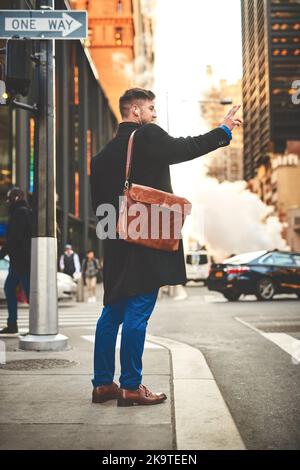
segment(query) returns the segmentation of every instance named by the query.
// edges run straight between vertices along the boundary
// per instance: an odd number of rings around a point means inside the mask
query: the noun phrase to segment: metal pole
[[[18,109],[16,111],[16,135],[18,135],[18,139],[16,139],[16,161],[18,161],[18,164],[16,168],[16,184],[23,189],[26,194],[28,192],[29,170],[29,122],[28,118],[27,113],[22,110]]]
[[[57,250],[56,227],[56,200],[55,163],[55,76],[54,53],[54,40],[39,40],[40,61],[38,66],[38,113],[36,119],[36,141],[34,171],[34,223],[32,243],[31,264],[30,309],[29,334],[20,341],[20,348],[28,350],[58,350],[65,349],[67,345],[67,337],[58,334],[57,280]],[[54,0],[39,0],[37,6],[41,9],[54,10]]]
[[[68,56],[70,48],[67,41],[62,41],[61,52],[61,60],[60,64],[61,68],[62,91],[61,96],[61,121],[62,143],[62,179],[63,183],[62,188],[62,221],[61,231],[62,233],[61,244],[62,248],[68,241],[69,204],[70,193],[69,174],[69,162],[70,156],[68,128],[70,122],[69,103],[69,91],[68,68]]]
[[[88,83],[87,66],[84,54],[80,55],[79,70],[79,126],[80,132],[79,141],[79,145],[81,157],[80,170],[80,189],[81,199],[80,204],[81,218],[83,221],[82,244],[83,252],[86,253],[87,249],[91,247],[88,246],[88,234],[89,212],[89,182],[87,172],[87,142],[88,120]]]

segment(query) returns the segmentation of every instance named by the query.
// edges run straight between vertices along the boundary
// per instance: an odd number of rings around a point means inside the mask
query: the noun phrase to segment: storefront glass
[[[8,106],[0,106],[0,244],[2,239],[6,232],[7,222],[7,209],[5,201],[5,195],[7,191],[10,187],[12,183],[12,175],[11,152],[11,112]]]

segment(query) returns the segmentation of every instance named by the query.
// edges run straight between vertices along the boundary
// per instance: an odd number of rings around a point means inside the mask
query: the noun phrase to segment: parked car
[[[237,301],[241,295],[255,294],[258,300],[271,300],[275,294],[286,293],[294,293],[300,298],[300,252],[286,252],[274,250],[275,251],[263,251],[247,253],[235,256],[225,260],[221,263],[212,265],[208,279],[207,284],[209,290],[221,292],[229,301]]]
[[[208,278],[210,269],[212,262],[212,258],[210,254],[205,250],[197,250],[193,251],[188,251],[185,256],[186,269],[187,281],[193,280],[194,281],[204,281]]]
[[[72,277],[64,273],[58,272],[57,275],[57,281],[58,299],[62,299],[71,298],[76,295],[78,286]],[[6,278],[8,273],[9,267],[9,259],[10,258],[6,257],[0,261],[0,300],[6,300],[6,298],[4,290],[4,286]]]
[[[75,297],[77,292],[78,286],[77,282],[70,276],[66,274],[59,272],[57,272],[57,283],[58,299],[63,299]]]

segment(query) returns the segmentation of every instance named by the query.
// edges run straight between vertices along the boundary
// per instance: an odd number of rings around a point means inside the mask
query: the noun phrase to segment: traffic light
[[[7,104],[7,100],[8,96],[6,92],[6,86],[4,81],[2,80],[0,80],[0,105],[5,105]]]
[[[5,105],[9,103],[7,103],[8,95],[6,91],[6,85],[4,79],[4,68],[2,64],[0,62],[0,105]]]
[[[23,96],[27,96],[29,90],[31,74],[31,40],[27,39],[22,39],[12,38],[7,40],[6,53],[6,68],[5,73],[6,93],[13,95],[20,94]]]

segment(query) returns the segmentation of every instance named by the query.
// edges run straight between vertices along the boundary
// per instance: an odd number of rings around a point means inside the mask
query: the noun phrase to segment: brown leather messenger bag
[[[135,130],[130,136],[127,150],[126,173],[124,188],[124,194],[121,203],[117,228],[120,238],[127,242],[141,245],[159,250],[173,252],[178,250],[181,237],[181,232],[186,216],[191,213],[191,204],[187,199],[154,188],[132,183],[129,183],[132,163],[132,153]]]

